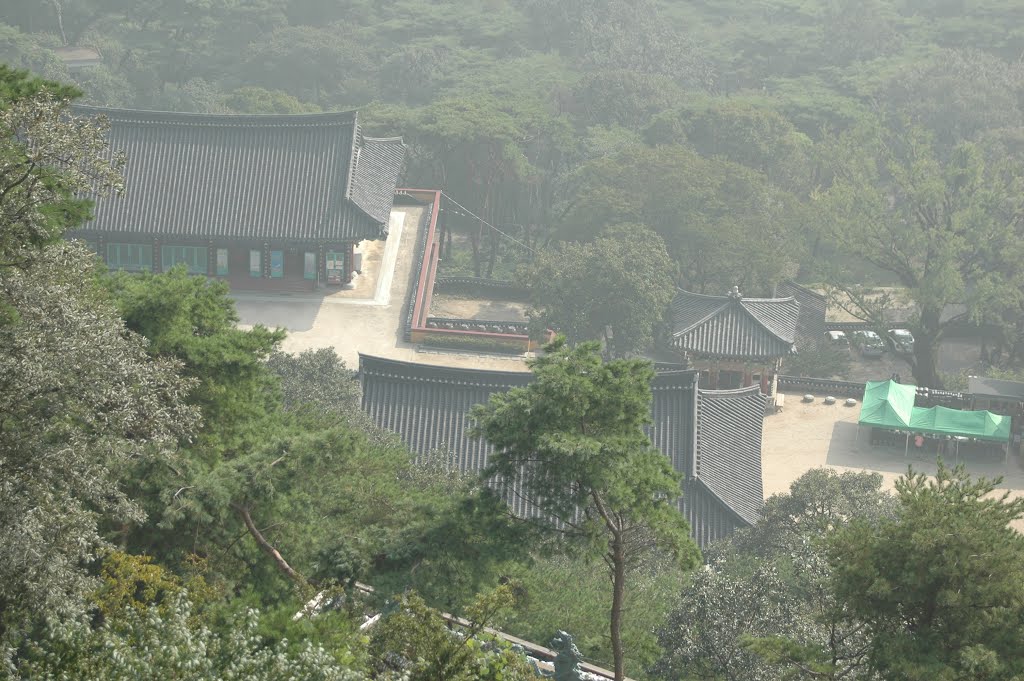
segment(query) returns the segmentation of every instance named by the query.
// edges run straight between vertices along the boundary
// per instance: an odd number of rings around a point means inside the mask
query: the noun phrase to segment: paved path
[[[288,353],[331,346],[351,369],[357,367],[359,353],[430,364],[516,371],[526,371],[522,358],[464,354],[452,352],[419,352],[416,346],[402,341],[402,317],[409,286],[414,279],[415,247],[419,231],[426,228],[424,207],[401,206],[392,211],[387,242],[363,242],[359,248],[363,255],[362,273],[356,277],[353,288],[347,290],[288,294],[234,294],[242,328],[248,328],[256,324],[285,328],[290,332],[282,347]]]

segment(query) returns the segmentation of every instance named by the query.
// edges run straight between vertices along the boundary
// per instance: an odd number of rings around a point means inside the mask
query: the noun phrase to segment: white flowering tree
[[[868,668],[869,632],[864,622],[849,616],[832,589],[832,569],[827,558],[827,539],[855,518],[869,523],[894,515],[896,499],[881,490],[881,475],[862,473],[839,473],[825,469],[814,469],[793,483],[789,494],[775,495],[765,503],[760,522],[708,551],[711,561],[683,590],[680,602],[658,635],[665,654],[652,671],[660,678],[711,678],[741,681],[773,680],[782,678],[867,680],[875,678]]]
[[[39,80],[0,64],[0,267],[23,264],[36,249],[61,239],[65,231],[89,219],[91,205],[88,196],[120,192],[123,188],[124,156],[108,149],[105,122],[92,117],[76,117],[70,113],[70,100],[78,92],[66,86]]]
[[[100,126],[68,116],[66,90],[0,66],[0,658],[9,657],[12,649],[42,617],[68,617],[84,608],[84,597],[94,583],[87,573],[88,565],[106,546],[99,527],[139,518],[142,512],[118,484],[123,471],[133,462],[152,457],[167,459],[196,420],[197,413],[183,404],[191,383],[179,377],[176,362],[149,358],[142,338],[129,332],[94,283],[94,260],[81,246],[58,242],[64,230],[89,210],[80,194],[119,187],[118,163],[110,163]]]

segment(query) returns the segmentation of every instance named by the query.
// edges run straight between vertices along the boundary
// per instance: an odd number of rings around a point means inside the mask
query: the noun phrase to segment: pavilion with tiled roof
[[[702,547],[756,521],[763,499],[761,467],[761,431],[766,398],[756,388],[736,391],[698,390],[697,372],[689,370],[658,371],[652,383],[652,423],[647,430],[654,445],[670,459],[674,469],[684,476],[678,508],[690,522],[693,538]],[[492,449],[488,443],[468,436],[470,425],[469,411],[474,405],[486,402],[491,394],[526,385],[533,379],[531,373],[491,371],[427,365],[360,355],[359,369],[363,392],[363,408],[380,427],[398,434],[416,455],[422,457],[436,451],[447,452],[452,466],[466,472],[483,470]],[[516,514],[527,515],[532,511],[512,490],[506,495]]]
[[[800,304],[794,297],[776,298],[744,298],[736,286],[725,297],[678,291],[672,306],[672,348],[685,357],[691,366],[701,372],[701,383],[711,389],[728,389],[760,385],[762,392],[768,393],[772,377],[778,370],[781,360],[795,352]]]
[[[161,271],[182,263],[193,273],[230,279],[233,285],[261,288],[311,288],[349,283],[353,274],[355,245],[362,240],[386,238],[393,196],[406,151],[400,138],[376,139],[361,136],[356,112],[292,115],[229,115],[156,112],[75,106],[77,115],[106,117],[110,125],[110,149],[126,154],[124,195],[97,198],[93,219],[71,235],[91,243],[113,269]]]

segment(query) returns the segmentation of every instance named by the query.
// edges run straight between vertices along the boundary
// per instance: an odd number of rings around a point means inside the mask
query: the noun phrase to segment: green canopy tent
[[[870,381],[866,383],[858,423],[884,428],[902,430],[910,427],[916,394],[915,386],[901,384],[888,379],[887,381]]]
[[[915,407],[916,387],[887,380],[866,383],[858,423],[882,428],[907,432],[905,455],[909,449],[909,432],[915,432],[960,438],[970,438],[991,442],[1008,443],[1010,438],[1011,418],[986,411],[972,411],[956,410],[941,406],[926,408]]]
[[[918,432],[939,435],[966,437],[988,441],[1004,443],[1009,442],[1011,418],[986,411],[967,411],[951,409],[941,406],[937,406],[927,409],[914,407],[909,429]]]
[[[1011,418],[986,411],[968,411],[951,409],[941,406],[936,406],[929,409],[914,407],[910,427],[913,431],[932,435],[954,437],[956,445],[956,457],[958,461],[960,440],[966,438],[1005,444],[1009,442],[1011,431]]]

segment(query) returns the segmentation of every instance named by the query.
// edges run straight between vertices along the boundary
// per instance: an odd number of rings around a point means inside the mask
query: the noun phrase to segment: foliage
[[[263,362],[284,338],[284,330],[271,331],[261,326],[248,330],[236,329],[237,315],[225,283],[189,276],[183,265],[163,274],[144,273],[137,275],[121,272],[110,275],[108,285],[127,327],[149,339],[149,352],[155,356],[171,356],[183,362],[187,374],[196,378],[198,383],[189,400],[204,411],[199,445],[211,456],[235,456],[249,447],[263,434],[258,429],[279,404],[276,385]]]
[[[666,458],[652,446],[643,428],[650,418],[650,384],[654,369],[643,360],[602,361],[597,343],[585,343],[570,349],[560,337],[545,348],[545,355],[529,362],[536,379],[525,387],[491,396],[489,403],[474,407],[475,433],[496,447],[484,474],[490,480],[514,482],[516,493],[537,509],[537,523],[570,549],[605,561],[613,588],[610,622],[611,641],[616,678],[624,678],[621,624],[628,569],[657,543],[658,549],[676,558],[682,567],[694,566],[699,552],[688,536],[688,524],[671,502],[679,493],[679,479]]]
[[[715,293],[723,292],[738,284],[747,294],[770,293],[775,284],[793,272],[799,255],[798,233],[803,217],[786,194],[767,183],[763,175],[738,164],[716,158],[705,158],[682,146],[668,145],[655,148],[632,147],[612,156],[601,157],[583,164],[576,175],[558,235],[565,239],[588,240],[615,223],[642,223],[660,236],[677,267],[677,283],[690,291]]]
[[[567,243],[537,255],[533,264],[525,270],[522,278],[530,289],[533,306],[529,314],[533,325],[545,329],[552,328],[565,335],[571,344],[603,338],[609,353],[617,357],[648,350],[653,343],[655,327],[661,322],[674,294],[671,262],[660,237],[642,225],[620,224],[610,228],[592,242],[580,244]]]
[[[666,653],[651,670],[660,678],[675,678],[688,674],[701,678],[746,679],[805,678],[840,679],[873,679],[865,661],[869,642],[864,621],[849,617],[831,588],[833,572],[826,555],[826,544],[835,532],[855,521],[870,527],[895,513],[895,498],[882,491],[880,474],[850,473],[838,474],[828,469],[812,469],[792,483],[789,494],[773,495],[766,503],[760,520],[752,528],[746,529],[708,550],[709,564],[684,587],[681,598],[657,636]]]
[[[430,608],[415,592],[404,594],[374,628],[369,648],[378,678],[417,681],[448,679],[455,681],[497,680],[522,681],[539,678],[524,656],[485,632],[486,628],[500,612],[514,605],[513,589],[505,585],[479,596],[467,609],[467,626],[451,631],[439,612]]]
[[[31,643],[17,670],[25,679],[64,679],[73,678],[109,681],[131,678],[169,678],[207,681],[236,679],[275,681],[284,678],[299,678],[314,681],[358,681],[365,676],[341,666],[327,650],[310,642],[296,652],[283,640],[269,646],[258,633],[259,614],[251,609],[216,631],[196,621],[186,593],[173,597],[168,607],[153,606],[140,611],[130,608],[119,618],[108,618],[98,629],[76,620],[50,623],[46,635]]]
[[[1015,159],[1001,156],[987,157],[978,146],[966,142],[958,144],[946,160],[938,155],[927,134],[917,128],[904,135],[876,128],[858,130],[834,139],[834,180],[820,199],[836,243],[844,253],[851,253],[896,277],[916,309],[909,327],[914,335],[914,376],[918,385],[941,387],[937,373],[937,346],[949,325],[965,319],[980,321],[1017,313],[1021,304],[1017,253],[1024,244],[1017,235],[1022,215],[1020,186],[1024,178],[1024,167]],[[859,316],[884,326],[886,298],[872,301],[859,283],[842,270],[831,272],[830,280],[853,301],[847,306]],[[951,315],[944,314],[950,304],[965,304],[966,312]]]
[[[347,368],[344,363],[331,348],[309,350],[293,355],[277,351],[270,354],[267,361],[268,369],[279,378],[283,409],[313,416],[340,417],[347,423],[360,428],[373,438],[383,438],[361,407],[361,389],[355,372]]]
[[[460,334],[436,334],[426,333],[421,338],[420,342],[424,345],[436,347],[442,347],[480,352],[488,352],[504,354],[520,355],[526,351],[526,345],[524,341],[459,335]]]
[[[826,342],[820,342],[816,345],[800,349],[799,353],[785,359],[783,371],[788,375],[824,378],[846,378],[850,370],[851,358],[849,348],[833,345]]]
[[[85,566],[108,545],[99,527],[104,521],[139,522],[145,515],[121,482],[120,471],[143,462],[152,467],[174,466],[177,440],[188,435],[198,416],[184,401],[194,382],[179,377],[180,363],[168,359],[152,360],[146,353],[144,340],[127,329],[93,284],[92,258],[76,244],[59,244],[40,250],[26,268],[0,268],[0,297],[16,316],[0,326],[0,551],[0,639],[17,634],[22,624],[42,614],[69,617],[81,609],[83,595],[94,587]]]
[[[77,93],[72,88],[30,77],[26,72],[13,70],[0,63],[0,267],[23,264],[35,249],[59,240],[67,229],[80,223],[90,216],[91,203],[81,196],[95,193],[101,195],[119,191],[123,185],[120,171],[124,164],[123,156],[108,157],[104,121],[69,115],[69,97]]]
[[[867,622],[871,632],[870,662],[886,679],[1016,679],[1024,670],[1024,655],[1019,644],[1024,632],[1024,539],[1009,523],[1024,516],[1024,500],[993,493],[1000,480],[972,479],[961,465],[952,470],[940,465],[934,480],[910,470],[895,483],[900,504],[897,516],[875,528],[858,520],[836,534],[828,546],[836,596],[850,617]]]
[[[778,666],[764,664],[757,654],[746,647],[744,637],[792,635],[796,629],[797,602],[786,592],[785,581],[772,564],[759,565],[748,574],[737,574],[722,558],[700,570],[696,571],[684,590],[682,598],[661,630],[661,641],[667,653],[652,671],[661,678],[719,678],[729,681],[768,681],[780,677]]]
[[[512,574],[517,586],[517,607],[499,621],[501,630],[527,640],[546,644],[559,629],[569,632],[587,661],[609,669],[613,662],[607,630],[611,595],[608,588],[607,566],[598,561],[584,560],[557,552],[549,552],[543,543],[538,543],[535,549],[536,557],[530,565],[517,568]],[[642,671],[654,663],[662,653],[655,632],[665,621],[678,595],[679,585],[686,580],[686,573],[670,558],[652,555],[640,564],[630,566],[627,575],[629,586],[625,593],[624,610],[635,615],[624,619],[622,633],[626,667],[631,669],[630,678],[643,678]]]

